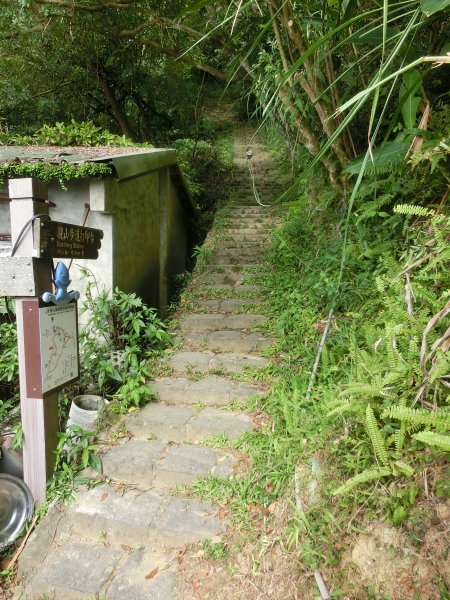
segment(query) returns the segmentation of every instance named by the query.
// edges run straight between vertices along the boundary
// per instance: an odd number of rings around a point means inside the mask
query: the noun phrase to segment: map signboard
[[[42,380],[42,392],[46,393],[52,390],[58,389],[78,379],[79,371],[78,337],[77,322],[77,306],[75,302],[60,306],[54,305],[40,306],[39,311],[41,360]]]

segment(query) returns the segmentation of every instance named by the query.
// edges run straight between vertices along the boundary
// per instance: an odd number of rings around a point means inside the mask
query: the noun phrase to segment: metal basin
[[[0,549],[8,545],[19,535],[28,519],[30,519],[33,513],[33,499],[30,491],[24,482],[17,477],[7,474],[0,474]]]

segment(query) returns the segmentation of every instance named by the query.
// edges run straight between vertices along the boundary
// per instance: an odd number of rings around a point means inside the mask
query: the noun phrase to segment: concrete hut
[[[104,236],[97,260],[74,259],[70,272],[72,283],[71,288],[79,290],[83,299],[86,281],[82,279],[80,269],[87,268],[93,273],[100,289],[111,290],[117,287],[126,293],[135,292],[150,306],[156,307],[163,313],[174,289],[174,275],[184,271],[188,229],[196,214],[195,205],[176,159],[176,151],[169,149],[52,147],[0,147],[0,162],[40,162],[58,164],[64,162],[76,166],[89,162],[109,164],[112,168],[112,174],[102,179],[93,178],[71,179],[62,184],[54,180],[40,188],[54,206],[49,207],[51,220],[80,225],[87,212],[86,226],[103,230]],[[7,255],[11,249],[10,189],[6,179],[0,192],[0,255]]]

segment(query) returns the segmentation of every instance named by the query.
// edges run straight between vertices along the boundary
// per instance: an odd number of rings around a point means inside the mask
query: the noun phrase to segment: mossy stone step
[[[263,276],[258,274],[236,273],[206,273],[200,276],[198,280],[201,284],[224,284],[235,285],[239,283],[257,278]]]
[[[208,261],[209,265],[221,265],[225,262],[233,264],[234,261],[237,266],[253,266],[257,260],[261,258],[262,251],[261,250],[246,254],[233,251],[236,249],[231,249],[230,248],[231,252],[224,250],[220,250],[216,255],[211,257]]]
[[[221,273],[226,274],[239,274],[241,273],[255,276],[262,275],[264,270],[263,266],[256,264],[251,267],[247,265],[227,264],[226,263],[219,265],[207,265],[205,268],[206,273],[213,273],[217,274]],[[250,268],[252,272],[248,272]]]
[[[199,314],[190,314],[182,318],[179,325],[181,331],[186,332],[191,331],[201,332],[219,330],[247,330],[264,323],[268,320],[267,316],[248,313],[232,315],[227,315],[220,313],[207,314],[201,313]]]
[[[227,228],[221,229],[221,234],[225,236],[233,236],[234,238],[243,239],[237,236],[249,236],[250,240],[261,238],[267,238],[269,233],[269,228],[254,228]]]
[[[198,293],[200,294],[205,291],[211,291],[221,293],[218,291],[222,290],[227,293],[232,292],[232,295],[236,295],[236,297],[240,297],[240,294],[248,293],[252,293],[252,297],[255,297],[261,293],[261,285],[248,285],[212,284],[201,283],[197,287]]]
[[[222,528],[216,517],[218,511],[208,503],[197,503],[175,498],[164,489],[138,490],[125,490],[121,493],[117,491],[117,485],[104,484],[80,494],[76,506],[70,506],[68,514],[73,530],[79,535],[92,540],[98,540],[99,531],[104,531],[105,541],[130,546],[152,546],[177,547],[213,536]],[[197,446],[183,446],[184,456],[177,445],[169,445],[164,456],[155,466],[163,471],[164,460],[168,460],[167,473],[172,472],[174,477],[178,474],[185,480],[192,480],[200,476],[208,475],[217,463],[218,455],[213,449]],[[128,457],[126,448],[123,449],[124,458]],[[167,484],[166,488],[173,487]]]
[[[219,239],[215,244],[213,250],[213,256],[225,256],[229,255],[242,256],[261,256],[261,250],[269,247],[266,241],[258,243],[254,241],[243,241],[239,242],[234,238],[226,240]]]
[[[194,349],[203,350],[207,349],[217,352],[249,353],[258,352],[267,348],[274,346],[276,342],[275,338],[266,337],[257,332],[245,333],[241,331],[224,330],[208,333],[188,332],[176,334],[173,338],[175,342],[180,342]]]
[[[232,313],[238,311],[242,311],[245,307],[249,307],[258,303],[258,299],[234,298],[236,299],[224,299],[202,300],[197,300],[186,302],[186,309],[196,312],[206,312],[217,313],[215,312]]]
[[[235,353],[224,353],[198,352],[176,352],[166,363],[174,370],[183,373],[189,371],[193,371],[197,373],[207,373],[211,371],[219,371],[225,373],[241,373],[245,367],[257,367],[262,368],[270,362],[265,358],[249,354]]]
[[[231,440],[237,439],[241,434],[253,428],[253,420],[247,415],[218,409],[211,407],[196,411],[190,406],[177,406],[151,402],[141,410],[127,418],[127,428],[135,438],[148,438],[153,435],[160,439],[175,442],[199,442],[214,435],[225,435]],[[222,456],[215,462],[214,469],[215,475],[226,476],[230,473],[223,468]]]
[[[149,382],[149,386],[158,397],[160,401],[169,404],[193,404],[200,403],[209,406],[221,406],[229,404],[234,400],[245,400],[255,394],[263,396],[264,392],[256,387],[249,384],[231,381],[225,378],[217,377],[208,377],[199,381],[192,381],[186,378],[182,378],[168,377]]]
[[[175,583],[176,562],[173,555],[164,549],[147,545],[139,552],[132,552],[122,543],[106,543],[98,538],[101,529],[94,527],[97,536],[97,540],[87,540],[74,535],[67,535],[53,544],[49,544],[47,550],[41,553],[38,567],[25,581],[26,594],[19,596],[31,600],[46,598],[61,600],[91,600],[95,598],[108,598],[108,600],[143,600],[147,598],[164,598],[164,600],[176,600]],[[222,526],[212,514],[210,530]],[[157,567],[159,571],[155,578],[148,580],[145,576]],[[191,518],[192,528],[199,527],[203,523],[198,519]],[[58,522],[58,533],[66,516],[62,512]],[[170,509],[171,514],[177,508],[175,504]],[[33,546],[29,541],[26,549]],[[141,543],[131,545],[142,547]],[[209,533],[208,537],[213,537],[214,533]],[[205,521],[205,533],[207,529]]]
[[[243,216],[239,217],[235,216],[227,220],[227,223],[229,223],[231,228],[238,229],[242,228],[242,227],[254,229],[272,229],[274,225],[274,219],[270,218],[261,217],[257,217]]]

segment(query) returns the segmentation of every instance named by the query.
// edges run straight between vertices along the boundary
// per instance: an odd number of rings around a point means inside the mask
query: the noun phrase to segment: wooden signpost
[[[42,258],[57,258],[68,259],[73,258],[94,259],[98,258],[98,251],[101,246],[101,241],[103,237],[103,233],[101,230],[48,220],[39,218],[34,221],[34,244],[35,256]]]
[[[9,181],[9,195],[11,199],[11,213],[12,247],[16,247],[14,256],[0,258],[0,295],[14,296],[16,300],[17,334],[18,344],[21,410],[23,433],[24,480],[30,489],[37,507],[44,503],[46,483],[53,472],[59,427],[57,390],[79,378],[78,334],[76,293],[66,291],[70,281],[65,266],[60,264],[55,272],[63,270],[68,276],[59,280],[57,275],[53,279],[52,258],[97,258],[103,235],[103,231],[71,224],[54,222],[44,216],[48,213],[46,183],[30,178]],[[57,287],[57,294],[52,294],[54,281]],[[42,301],[43,294],[48,302]]]

